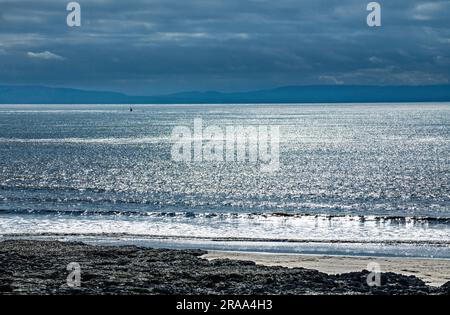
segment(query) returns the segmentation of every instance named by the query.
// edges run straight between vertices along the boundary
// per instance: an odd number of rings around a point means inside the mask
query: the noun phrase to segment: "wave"
[[[311,218],[323,220],[339,220],[363,223],[368,222],[406,224],[414,223],[412,224],[450,224],[450,217],[420,216],[384,216],[369,215],[323,214],[301,213],[275,212],[260,213],[252,212],[248,213],[236,212],[199,212],[187,211],[183,212],[165,211],[144,211],[122,210],[65,210],[43,209],[34,210],[32,209],[0,209],[0,215],[39,215],[62,216],[85,216],[83,217],[96,216],[100,217],[105,216],[140,217],[169,218],[189,218],[206,219],[211,218],[227,220],[230,219],[247,219],[252,220],[276,218],[296,219],[307,218]]]

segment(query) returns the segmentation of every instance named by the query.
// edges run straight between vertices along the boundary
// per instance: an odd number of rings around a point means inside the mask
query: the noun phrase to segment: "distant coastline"
[[[406,86],[375,86],[329,85],[301,86],[288,86],[271,89],[243,92],[226,93],[214,91],[198,92],[200,91],[184,92],[164,95],[142,96],[133,96],[121,93],[104,91],[91,91],[78,89],[40,86],[10,86],[0,85],[0,104],[229,104],[248,104],[269,103],[273,104],[318,103],[382,103],[395,102],[399,103],[410,102],[450,102],[450,85]]]

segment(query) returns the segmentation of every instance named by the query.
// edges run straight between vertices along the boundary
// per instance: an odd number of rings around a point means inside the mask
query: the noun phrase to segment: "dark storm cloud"
[[[70,1],[56,0],[0,1],[0,84],[38,84],[113,89],[134,93],[155,93],[195,89],[242,90],[296,84],[423,84],[448,83],[450,79],[450,1],[379,1],[382,6],[382,28],[369,28],[366,24],[366,6],[369,1],[355,0],[308,1],[292,0],[173,0],[131,1],[103,0],[79,1],[82,9],[82,27],[70,29],[66,24],[65,6]]]

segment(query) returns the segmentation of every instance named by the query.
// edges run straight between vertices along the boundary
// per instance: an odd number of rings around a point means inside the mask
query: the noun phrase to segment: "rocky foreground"
[[[450,282],[438,288],[428,286],[421,280],[413,276],[407,276],[391,273],[382,274],[380,287],[369,287],[366,282],[368,271],[349,273],[338,275],[329,275],[310,269],[259,266],[252,262],[224,260],[208,261],[199,257],[207,252],[199,250],[168,250],[140,248],[132,246],[115,247],[109,246],[92,246],[80,243],[68,243],[48,241],[14,241],[0,241],[0,294],[226,294],[230,295],[239,294],[400,294],[450,294]],[[70,287],[67,282],[68,275],[72,272],[67,270],[67,266],[73,262],[78,263],[81,269],[81,280],[79,287]],[[72,274],[70,278],[72,286],[76,279]]]

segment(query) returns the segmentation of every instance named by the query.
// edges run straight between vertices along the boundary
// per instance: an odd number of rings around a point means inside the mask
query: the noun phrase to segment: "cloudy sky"
[[[33,84],[122,91],[132,94],[155,94],[191,90],[239,91],[290,85],[319,84],[414,84],[438,84],[450,82],[450,1],[382,0],[382,27],[370,29],[366,23],[368,0],[105,0],[79,0],[82,12],[81,28],[69,28],[66,23],[68,0],[0,0],[0,84]]]

